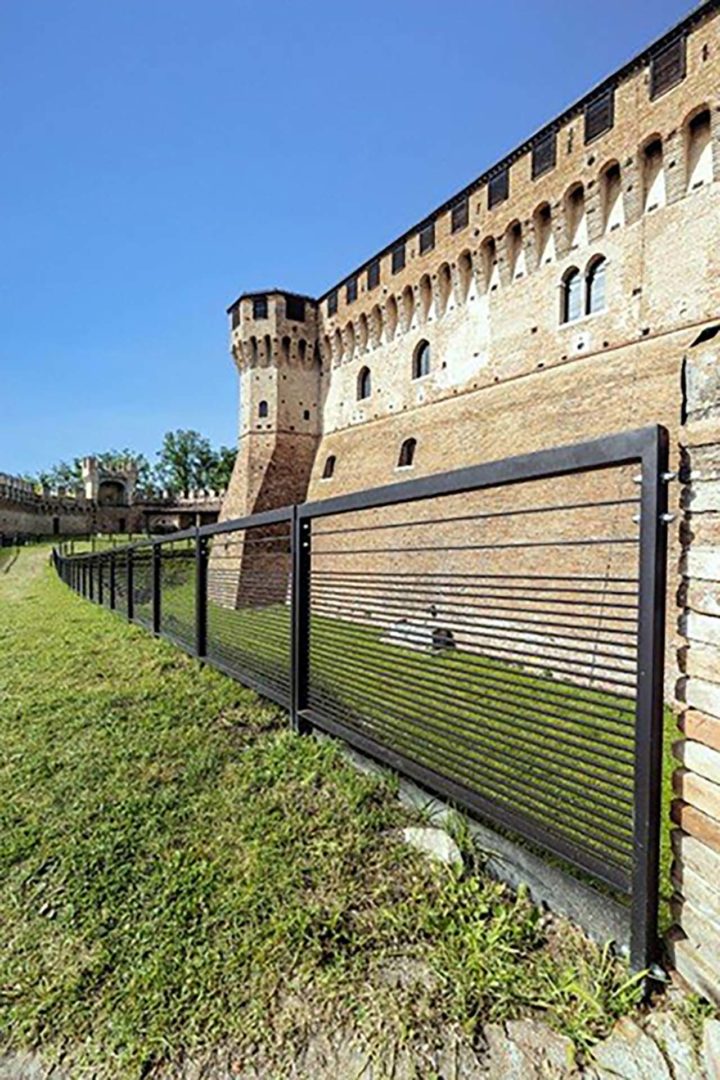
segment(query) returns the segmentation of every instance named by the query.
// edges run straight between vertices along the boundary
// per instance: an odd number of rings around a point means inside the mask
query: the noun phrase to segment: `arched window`
[[[483,242],[481,246],[481,256],[484,275],[485,287],[487,291],[494,290],[499,284],[500,278],[495,239],[492,237],[487,237]]]
[[[438,316],[444,315],[451,296],[452,288],[452,279],[449,264],[443,263],[438,272]]]
[[[703,108],[692,116],[685,126],[685,136],[687,171],[687,189],[692,190],[712,181],[713,175],[711,129],[711,116],[708,108]]]
[[[571,247],[578,247],[587,244],[588,239],[584,189],[582,183],[577,183],[569,189],[565,197],[565,207],[566,231],[568,242]]]
[[[568,323],[576,320],[582,316],[582,278],[579,270],[575,267],[571,267],[565,273],[562,280],[561,305],[561,323]]]
[[[358,374],[357,383],[357,400],[363,400],[369,398],[371,394],[371,375],[369,367],[363,367]]]
[[[299,339],[298,344],[298,355],[300,363],[303,364],[305,363],[307,356],[307,342],[303,339]]]
[[[391,341],[394,337],[396,332],[398,321],[398,309],[395,297],[391,295],[387,299],[385,307],[386,319],[386,340]],[[372,312],[374,331],[376,338],[375,343],[380,345],[383,327],[383,318],[379,307],[376,305]]]
[[[381,311],[378,305],[375,305],[370,313],[369,330],[369,339],[371,346],[376,347],[381,343],[383,327],[383,320]]]
[[[545,202],[534,211],[533,219],[538,266],[554,262],[555,252],[551,210],[549,203]]]
[[[325,461],[322,475],[322,479],[330,479],[334,474],[336,460],[336,456],[331,454],[327,457]]]
[[[412,467],[417,443],[416,439],[411,437],[407,439],[402,443],[399,456],[398,463],[398,468],[407,468]]]
[[[606,306],[606,260],[603,256],[599,256],[589,264],[586,276],[586,314],[592,314],[604,310]]]
[[[403,324],[403,331],[409,330],[411,326],[415,308],[415,303],[413,291],[411,286],[407,285],[403,291],[402,298]]]
[[[419,289],[421,312],[421,318],[424,323],[429,319],[432,304],[432,285],[429,277],[426,273],[422,278],[420,282]]]
[[[622,193],[622,184],[620,166],[618,162],[614,161],[607,165],[601,173],[601,203],[603,218],[603,227],[605,232],[609,232],[618,228],[624,224],[624,211]]]
[[[430,374],[430,359],[431,355],[429,342],[424,340],[419,343],[414,352],[413,357],[412,375],[413,379],[418,379]]]
[[[525,259],[522,234],[522,227],[519,221],[515,221],[507,228],[505,236],[506,252],[511,279],[516,279],[524,276],[526,271]]]
[[[349,362],[352,360],[355,352],[356,344],[356,338],[354,326],[352,322],[350,322],[345,326],[346,358]]]
[[[284,336],[281,343],[282,351],[282,357],[284,362],[288,363],[290,359],[291,345],[291,340],[289,336]]]
[[[260,400],[258,407],[258,417],[262,419],[268,417],[268,404],[266,400]]]
[[[649,212],[665,205],[666,200],[665,177],[663,150],[661,137],[654,137],[647,142],[643,150],[642,160],[644,193],[644,212]]]
[[[272,341],[270,335],[265,335],[264,341],[265,351],[265,361],[268,365],[272,364]]]
[[[342,336],[339,328],[336,328],[333,338],[333,353],[334,363],[336,366],[341,363],[343,354],[343,345]]]
[[[367,316],[362,312],[358,321],[358,346],[360,351],[362,352],[367,351],[369,336]]]
[[[459,287],[460,300],[464,302],[468,297],[472,283],[473,273],[473,260],[470,251],[465,251],[458,257],[458,265]]]

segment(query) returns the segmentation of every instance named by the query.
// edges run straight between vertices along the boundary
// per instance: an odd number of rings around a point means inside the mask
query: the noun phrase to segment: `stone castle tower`
[[[240,377],[240,416],[239,449],[236,475],[243,476],[243,484],[233,484],[224,503],[224,516],[236,517],[302,500],[305,495],[321,432],[321,367],[317,341],[318,304],[312,298],[276,290],[243,295],[232,307],[231,349]]]
[[[232,353],[241,378],[240,452],[221,514],[225,520],[293,503],[338,495],[659,421],[669,428],[675,445],[684,412],[684,365],[697,337],[720,311],[720,101],[719,0],[707,0],[673,28],[420,221],[350,271],[316,299],[278,289],[243,293],[229,308]]]

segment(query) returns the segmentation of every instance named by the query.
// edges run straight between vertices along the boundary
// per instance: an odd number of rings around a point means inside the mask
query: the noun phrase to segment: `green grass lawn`
[[[357,773],[334,744],[291,735],[280,710],[173,647],[74,595],[54,577],[44,549],[27,549],[0,582],[0,1014],[0,1044],[6,1048],[40,1047],[49,1059],[63,1052],[98,1069],[94,1076],[140,1078],[155,1064],[222,1045],[243,1050],[260,1042],[275,1050],[280,1078],[308,1026],[352,1024],[370,1041],[432,1034],[452,1023],[471,1033],[485,1020],[539,1012],[582,1047],[597,1039],[638,996],[623,964],[591,946],[570,928],[544,922],[530,904],[484,877],[469,847],[463,873],[436,866],[398,842],[396,829],[412,820],[394,798],[392,784]],[[397,959],[421,961],[432,977],[400,988],[382,975]]]
[[[402,754],[493,798],[498,804],[520,809],[547,828],[551,835],[573,842],[629,876],[631,868],[632,832],[634,699],[524,670],[519,666],[458,649],[427,654],[382,641],[383,629],[314,614],[311,621],[311,705]],[[209,603],[208,646],[210,657],[284,691],[289,689],[290,617],[288,605],[231,609]],[[163,628],[180,642],[193,648],[195,605],[192,561],[169,561],[163,585]],[[670,859],[671,746],[677,730],[669,709],[665,721],[663,813],[661,843],[662,869],[662,922],[669,925]]]

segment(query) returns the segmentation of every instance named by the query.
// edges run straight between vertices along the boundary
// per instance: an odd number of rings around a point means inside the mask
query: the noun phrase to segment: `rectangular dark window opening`
[[[358,281],[356,276],[347,281],[346,286],[346,302],[349,304],[353,302],[357,299],[358,289]]]
[[[435,226],[434,222],[430,222],[420,229],[419,236],[419,249],[421,255],[434,248],[435,244]]]
[[[584,140],[586,144],[613,128],[614,120],[614,91],[610,89],[589,103],[585,107],[585,123]]]
[[[469,200],[466,198],[453,205],[451,212],[451,231],[454,233],[466,227],[469,219]]]
[[[491,178],[488,184],[488,208],[492,209],[507,199],[509,195],[509,173],[507,168],[504,169]]]
[[[547,172],[555,166],[556,162],[556,133],[552,131],[543,136],[533,144],[532,151],[532,178],[535,179]]]
[[[380,263],[379,259],[375,259],[367,268],[367,289],[371,290],[377,287],[380,281]]]
[[[231,309],[231,324],[232,328],[237,328],[240,323],[240,310],[239,305],[237,305]]]
[[[286,318],[289,320],[303,322],[305,321],[305,299],[294,296],[286,296]]]
[[[406,259],[405,244],[404,242],[394,248],[392,252],[392,272],[394,274],[402,270],[405,266]]]
[[[268,305],[267,296],[259,296],[254,298],[253,299],[253,319],[264,319],[268,317]]]
[[[650,98],[654,99],[675,86],[686,76],[686,40],[684,36],[672,42],[656,53],[651,59],[650,74]]]
[[[327,308],[328,316],[332,316],[336,314],[338,306],[338,295],[337,290],[333,290],[328,296],[327,301]]]

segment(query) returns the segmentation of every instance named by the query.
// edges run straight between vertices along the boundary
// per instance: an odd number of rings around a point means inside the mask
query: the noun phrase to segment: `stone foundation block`
[[[720,784],[720,751],[716,750],[701,743],[686,739],[682,739],[673,744],[673,755],[686,769],[698,774],[715,784]],[[720,821],[720,814],[717,819]]]
[[[720,823],[689,804],[679,799],[674,799],[671,806],[671,819],[685,831],[715,851],[720,855]]]
[[[720,719],[705,714],[694,709],[688,709],[680,720],[680,729],[687,738],[701,743],[714,749],[720,751]]]
[[[720,619],[708,615],[690,611],[682,621],[685,634],[691,640],[702,642],[716,646],[720,646]]]
[[[692,707],[720,719],[720,685],[703,679],[691,678],[686,681],[683,691],[685,702]]]
[[[716,920],[684,898],[676,898],[671,901],[671,909],[678,923],[682,928],[687,937],[703,955],[712,969],[716,972],[720,971],[720,926]]]
[[[685,572],[689,578],[720,582],[720,550],[713,546],[698,546],[690,549],[684,560]]]
[[[716,617],[720,617],[720,583],[698,580],[691,580],[687,589],[686,606],[695,612]]]
[[[711,882],[720,881],[720,853],[680,829],[671,831],[671,842],[674,855],[678,862],[695,870],[704,880]]]
[[[717,972],[712,963],[695,944],[684,938],[678,937],[668,943],[669,953],[671,961],[676,970],[695,992],[709,999],[720,1007],[720,985],[718,981]]]
[[[720,511],[720,480],[695,480],[690,488],[686,489],[684,501],[685,506],[693,513],[715,512]]]
[[[711,880],[706,879],[689,866],[675,862],[672,871],[672,882],[679,896],[685,898],[696,908],[701,911],[712,921],[720,927],[720,891]]]
[[[677,769],[673,776],[673,787],[676,794],[683,800],[720,822],[720,785],[714,783],[702,776],[688,769]]]
[[[693,642],[685,649],[684,660],[684,668],[686,676],[700,678],[710,682],[720,682],[720,648],[699,642]]]

